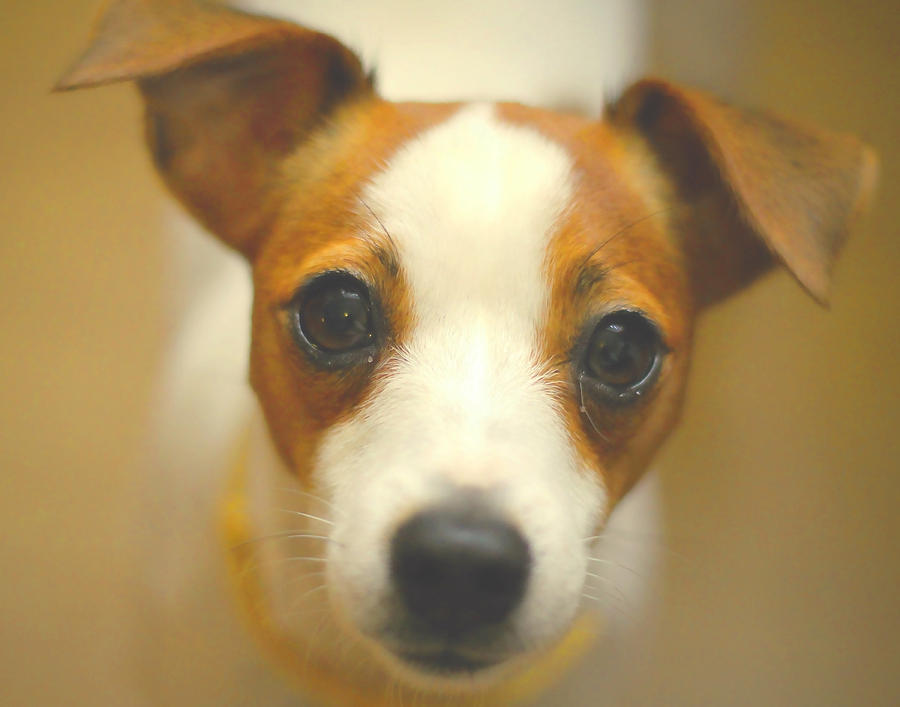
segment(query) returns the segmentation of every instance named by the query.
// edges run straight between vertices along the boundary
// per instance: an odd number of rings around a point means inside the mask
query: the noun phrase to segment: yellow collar
[[[300,690],[318,702],[341,707],[390,707],[394,704],[388,697],[363,694],[359,687],[341,680],[341,676],[311,663],[299,654],[274,623],[263,600],[254,543],[246,542],[253,536],[246,492],[248,446],[246,442],[236,457],[223,503],[220,521],[229,575],[236,596],[249,627],[265,651]],[[515,705],[535,696],[550,686],[583,655],[593,642],[598,632],[598,618],[592,614],[583,614],[554,648],[520,674],[496,686],[457,701],[437,700],[442,704],[453,704],[461,707]]]

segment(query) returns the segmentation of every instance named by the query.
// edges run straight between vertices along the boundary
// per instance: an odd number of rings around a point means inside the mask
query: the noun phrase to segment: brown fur
[[[213,232],[252,260],[255,290],[250,376],[280,453],[304,481],[321,434],[361,405],[389,369],[392,348],[402,344],[411,324],[409,293],[388,233],[371,231],[372,215],[360,198],[361,186],[387,162],[398,146],[452,113],[454,105],[389,104],[376,96],[356,57],[332,38],[290,24],[199,3],[143,0],[119,0],[102,20],[91,48],[59,86],[68,89],[121,80],[137,80],[147,106],[148,139],[159,170],[176,196]],[[497,109],[503,119],[535,129],[565,147],[575,160],[576,198],[554,234],[545,264],[551,295],[543,337],[545,365],[555,378],[574,444],[601,476],[613,504],[628,491],[677,419],[687,371],[694,319],[701,308],[744,286],[779,259],[819,301],[827,297],[832,261],[874,181],[875,160],[857,140],[726,105],[700,93],[655,80],[635,84],[611,110],[606,123],[508,104]],[[336,372],[319,369],[298,353],[287,326],[285,308],[307,277],[337,267],[353,270],[375,287],[389,325],[386,342],[369,366]],[[642,310],[659,328],[668,353],[654,391],[635,405],[612,410],[581,397],[572,376],[571,352],[587,320],[618,308]]]
[[[369,231],[372,218],[359,194],[361,186],[405,140],[450,114],[452,106],[404,104],[397,105],[375,100],[340,111],[325,130],[287,162],[282,175],[285,184],[302,184],[302,188],[293,188],[270,234],[254,262],[255,295],[251,357],[251,379],[281,454],[304,479],[319,436],[343,416],[357,408],[376,383],[390,348],[402,344],[409,324],[410,308],[403,274],[397,266],[389,234],[377,231],[371,240],[358,234]],[[306,277],[337,267],[355,270],[376,286],[384,316],[389,325],[388,338],[370,369],[334,373],[315,368],[299,354],[288,330],[283,310]],[[309,179],[308,167],[314,164],[315,178]]]
[[[656,169],[674,181],[674,198],[699,207],[687,221],[692,227],[682,235],[698,299],[703,303],[712,302],[748,283],[767,263],[762,250],[754,245],[754,238],[763,243],[819,302],[827,302],[832,264],[854,218],[864,206],[874,185],[877,163],[874,153],[852,136],[833,133],[757,111],[738,109],[701,93],[657,80],[643,80],[628,90],[611,111],[611,119],[619,128],[641,134],[656,156]]]
[[[211,4],[173,0],[122,0],[112,4],[97,26],[91,47],[56,87],[62,90],[125,80],[137,81],[146,103],[147,140],[158,168],[170,189],[201,222],[229,244],[250,255],[267,232],[284,196],[278,188],[279,163],[309,135],[339,102],[371,95],[371,87],[357,58],[333,38],[286,22],[245,14]]]

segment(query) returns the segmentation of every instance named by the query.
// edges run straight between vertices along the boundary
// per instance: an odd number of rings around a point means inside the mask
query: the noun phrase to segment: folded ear
[[[278,207],[278,165],[341,102],[374,94],[357,57],[333,38],[281,20],[248,14],[195,0],[117,0],[102,14],[89,49],[57,85],[59,91],[135,79],[146,103],[146,136],[157,167],[171,190],[201,222],[225,241],[250,256]]]
[[[702,93],[657,80],[644,80],[630,87],[610,110],[610,120],[620,128],[638,131],[649,144],[658,168],[670,178],[678,208],[684,246],[701,305],[714,302],[749,282],[769,265],[773,254],[819,302],[827,302],[832,265],[852,219],[860,211],[874,185],[878,165],[873,152],[852,136],[833,133],[784,120],[766,113],[737,109]]]

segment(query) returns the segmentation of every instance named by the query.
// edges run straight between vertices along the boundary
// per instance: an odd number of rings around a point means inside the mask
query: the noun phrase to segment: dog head
[[[192,2],[122,0],[109,9],[87,54],[60,84],[65,89],[133,79],[145,99],[147,137],[156,166],[174,195],[208,228],[252,263],[255,296],[250,375],[280,456],[299,481],[323,494],[334,509],[326,569],[330,602],[350,633],[366,638],[389,663],[408,673],[464,680],[549,645],[569,628],[581,601],[590,540],[641,473],[679,415],[696,315],[779,262],[819,301],[827,297],[831,264],[873,178],[874,158],[857,140],[726,105],[698,92],[651,79],[632,86],[598,121],[510,104],[396,104],[381,100],[357,58],[335,39],[285,22]]]

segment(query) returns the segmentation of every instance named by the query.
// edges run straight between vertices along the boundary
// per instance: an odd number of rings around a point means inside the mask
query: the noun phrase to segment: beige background
[[[662,74],[716,89],[732,98],[859,133],[879,149],[884,167],[876,208],[855,233],[839,266],[832,311],[820,310],[782,273],[709,314],[701,329],[685,422],[661,456],[669,537],[643,539],[670,549],[660,642],[647,659],[647,678],[634,704],[683,705],[891,705],[900,703],[900,552],[900,430],[900,237],[900,159],[897,49],[900,15],[896,2],[849,3],[838,0],[665,0],[654,11],[655,63]],[[129,470],[167,327],[159,310],[164,276],[158,185],[141,146],[137,101],[128,87],[55,97],[47,89],[83,43],[95,0],[1,1],[0,6],[0,312],[0,698],[2,705],[119,705],[125,596],[133,575],[124,538],[133,514]]]

